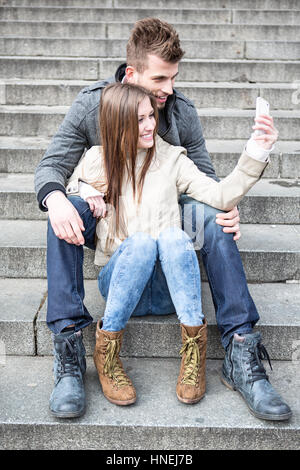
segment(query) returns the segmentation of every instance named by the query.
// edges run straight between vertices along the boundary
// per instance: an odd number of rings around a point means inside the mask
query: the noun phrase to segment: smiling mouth
[[[165,103],[168,97],[168,95],[164,96],[156,96],[156,99],[160,102]]]
[[[147,134],[141,135],[141,138],[145,140],[152,140],[153,138],[153,133],[149,133]]]

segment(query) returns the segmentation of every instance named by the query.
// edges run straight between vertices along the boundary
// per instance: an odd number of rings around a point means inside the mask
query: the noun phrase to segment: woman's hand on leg
[[[86,201],[89,205],[90,209],[93,214],[94,217],[105,217],[106,215],[106,205],[102,196],[92,196],[87,198],[86,197]]]

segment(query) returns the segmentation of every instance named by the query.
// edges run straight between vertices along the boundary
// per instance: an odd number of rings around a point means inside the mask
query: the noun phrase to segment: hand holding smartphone
[[[270,115],[269,112],[270,106],[268,102],[264,99],[260,97],[257,97],[256,100],[256,118],[257,118],[261,115]],[[255,130],[254,133],[256,135],[260,135],[264,134],[264,131],[260,130]]]

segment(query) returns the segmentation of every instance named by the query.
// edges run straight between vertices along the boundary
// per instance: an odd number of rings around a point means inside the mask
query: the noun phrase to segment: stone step
[[[0,8],[0,20],[45,21],[55,21],[57,20],[69,22],[79,22],[102,21],[106,22],[119,21],[123,22],[126,21],[133,22],[148,16],[157,17],[170,23],[176,23],[181,22],[185,23],[192,22],[197,18],[197,22],[205,24],[210,23],[231,23],[231,11],[223,9],[201,9],[201,15],[198,9],[189,9],[185,10],[179,9],[160,8],[155,9],[131,8],[100,8],[72,7],[42,7],[20,6],[16,7],[6,6]]]
[[[36,137],[28,137],[20,136],[6,137],[2,136],[0,143],[0,172],[5,173],[34,173],[35,169],[42,157],[50,142],[50,140],[46,138]]]
[[[300,14],[299,5],[297,5],[298,9],[256,10],[253,8],[243,9],[233,9],[217,8],[212,4],[210,8],[177,8],[162,7],[152,8],[140,8],[140,2],[136,8],[115,8],[87,8],[82,6],[78,7],[26,6],[0,6],[0,20],[45,21],[55,21],[59,18],[60,21],[75,22],[105,21],[106,22],[118,21],[125,22],[132,22],[147,17],[157,17],[170,23],[194,23],[196,18],[198,24],[218,23],[249,24],[263,25],[268,24],[286,24],[295,25],[300,24]]]
[[[50,141],[46,138],[12,136],[14,137],[1,137],[0,148],[0,173],[34,173],[35,169],[46,150]],[[272,163],[266,169],[262,178],[286,178],[296,179],[300,177],[300,143],[296,141],[278,141],[272,156]],[[245,144],[245,140],[207,140],[206,145],[210,155],[218,176],[222,177],[227,175],[234,168],[243,148]]]
[[[226,139],[243,138],[248,139],[250,133],[249,130],[253,116],[253,111],[245,110],[241,110],[202,108],[197,110],[203,129],[203,133],[206,139]],[[283,110],[271,110],[271,114],[274,119],[274,124],[279,131],[281,140],[287,140],[294,139],[298,133],[300,113],[298,110],[289,111]]]
[[[242,236],[238,243],[248,282],[278,282],[300,279],[300,239],[299,234],[300,230],[298,225],[270,225],[246,224],[241,226]],[[0,258],[2,262],[0,266],[0,277],[19,278],[46,278],[46,221],[30,220],[0,220]],[[93,250],[85,249],[84,273],[85,279],[96,279],[100,268],[94,265],[94,254]],[[202,278],[206,279],[202,264],[200,263]]]
[[[268,60],[233,60],[223,59],[215,60],[211,59],[201,60],[191,60],[183,59],[179,68],[181,81],[194,81],[199,82],[207,81],[224,82],[228,81],[239,82],[261,83],[288,82],[299,84],[299,67],[300,61]],[[99,73],[99,78],[104,79],[115,74],[116,69],[120,63],[125,62],[125,59],[111,59],[109,58],[105,60],[99,59],[100,66]]]
[[[65,115],[68,110],[68,106],[46,106],[0,105],[0,118],[2,122],[1,135],[8,136],[20,135],[49,137],[55,134]],[[248,139],[251,133],[255,111],[251,110],[202,108],[197,110],[203,129],[205,139]],[[280,140],[294,140],[298,133],[300,122],[300,110],[274,110],[272,113],[276,127],[280,130]]]
[[[20,36],[24,37],[83,38],[90,38],[97,39],[101,38],[112,39],[118,39],[122,38],[127,40],[129,36],[134,23],[110,22],[84,22],[46,21],[2,21],[0,24],[1,35],[7,37],[15,37]],[[275,25],[262,25],[257,29],[257,25],[239,24],[219,24],[177,23],[175,26],[181,40],[224,40],[226,41],[235,39],[243,41],[252,40],[265,40],[266,38],[270,41],[296,40],[300,40],[300,33],[298,25],[287,25],[283,24]]]
[[[186,406],[178,401],[175,392],[180,363],[179,359],[148,359],[124,358],[123,363],[136,388],[138,398],[135,405],[128,407],[117,407],[106,400],[102,393],[97,373],[92,359],[88,359],[85,383],[87,399],[87,409],[84,416],[75,420],[59,420],[52,417],[49,411],[49,398],[53,388],[52,357],[7,357],[5,365],[0,368],[3,379],[0,416],[3,449],[37,449],[41,450],[100,449],[113,451],[126,449],[137,450],[148,450],[239,449],[273,449],[276,441],[276,449],[297,449],[300,435],[299,394],[295,393],[299,385],[298,363],[273,362],[273,372],[269,373],[272,384],[289,404],[293,412],[292,418],[287,422],[265,422],[252,416],[240,395],[229,390],[220,382],[221,361],[207,361],[206,385],[206,396],[195,406]]]
[[[249,9],[249,0],[182,0],[180,3],[180,8],[189,9],[209,9],[213,8],[240,9]],[[82,7],[82,0],[8,0],[2,0],[3,6],[7,5],[14,6],[29,6],[33,7],[42,6],[51,6]],[[299,9],[299,4],[298,0],[251,0],[251,8],[256,10],[287,9]],[[108,8],[112,7],[117,8],[140,8],[141,4],[140,0],[101,0],[101,6]],[[178,0],[164,0],[163,4],[165,8],[178,8]],[[85,0],[85,7],[93,8],[99,6],[99,0]],[[153,8],[161,8],[162,4],[162,0],[152,0],[151,4]]]
[[[300,209],[299,205],[300,191],[300,185],[297,181],[291,180],[272,180],[266,179],[260,181],[252,188],[239,205],[240,209],[241,223],[298,224],[300,223]],[[47,218],[47,214],[39,210],[34,189],[34,175],[28,174],[0,173],[0,219],[12,219],[39,220]]]
[[[123,55],[126,49],[127,40],[123,39],[106,39],[64,38],[51,38],[45,37],[39,38],[17,37],[0,37],[0,55],[30,56],[34,55],[45,56],[91,57],[119,57]],[[300,56],[300,41],[272,41],[212,40],[208,41],[196,40],[181,40],[182,47],[185,51],[185,57],[192,59],[238,59],[242,58],[249,59],[274,59],[297,60]]]
[[[267,24],[278,25],[282,24],[291,25],[295,25],[300,24],[300,18],[299,3],[298,6],[298,10],[268,10],[270,11],[257,10],[255,11],[251,9],[245,10],[232,10],[232,24],[246,24],[263,25]]]
[[[281,82],[299,85],[299,71],[300,61],[293,61],[277,60],[271,61],[257,60],[232,60],[224,59],[214,60],[210,59],[194,60],[182,59],[180,66],[180,81],[207,82],[212,81],[217,82],[231,82],[270,83]],[[126,61],[124,57],[116,58],[94,59],[63,57],[44,57],[0,56],[0,79],[16,78],[25,79],[33,78],[38,79],[52,79],[93,80],[104,79],[114,75],[118,66]],[[299,105],[299,98],[297,99]]]
[[[300,90],[299,83],[247,83],[225,82],[187,82],[177,81],[175,88],[187,97],[192,100],[196,107],[204,107],[227,108],[230,100],[231,108],[246,109],[254,109],[256,97],[261,96],[268,100],[271,104],[273,109],[300,109]],[[0,103],[8,105],[35,105],[58,106],[63,103],[67,106],[72,104],[76,96],[82,88],[89,86],[95,82],[79,80],[47,80],[15,79],[3,79],[0,85]]]
[[[7,279],[0,279],[0,341],[5,347],[5,355],[51,355],[53,349],[51,334],[46,323],[47,299],[47,282],[43,279]],[[264,343],[272,360],[292,360],[300,340],[300,293],[299,284],[273,283],[249,284],[249,289],[260,315],[260,320],[255,328],[261,332]],[[129,321],[125,331],[122,352],[122,356],[141,357],[178,357],[180,338],[179,322],[175,313],[170,315],[138,317],[133,317]],[[93,323],[84,330],[84,339],[87,355],[92,355],[94,349],[96,321],[104,315],[105,303],[99,292],[96,280],[85,280],[85,305],[94,319]],[[220,340],[220,335],[216,325],[215,313],[209,287],[207,282],[202,282],[202,299],[203,311],[208,323],[208,341],[207,358],[223,358],[224,353]],[[145,329],[147,327],[147,343],[144,345]]]
[[[300,175],[300,147],[299,142],[285,141],[278,141],[272,154],[271,164],[266,169],[263,175],[263,178],[288,178],[297,179]],[[234,167],[245,144],[245,140],[230,140],[226,141],[222,140],[211,140],[206,140],[206,145],[210,155],[218,176],[222,177],[227,175]]]

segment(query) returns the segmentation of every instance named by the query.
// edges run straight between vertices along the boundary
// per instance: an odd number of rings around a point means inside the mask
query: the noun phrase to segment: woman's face
[[[143,149],[151,148],[154,144],[154,130],[156,125],[156,121],[154,115],[154,111],[150,101],[149,97],[146,96],[139,105],[138,110],[139,137],[138,142],[138,148]]]

